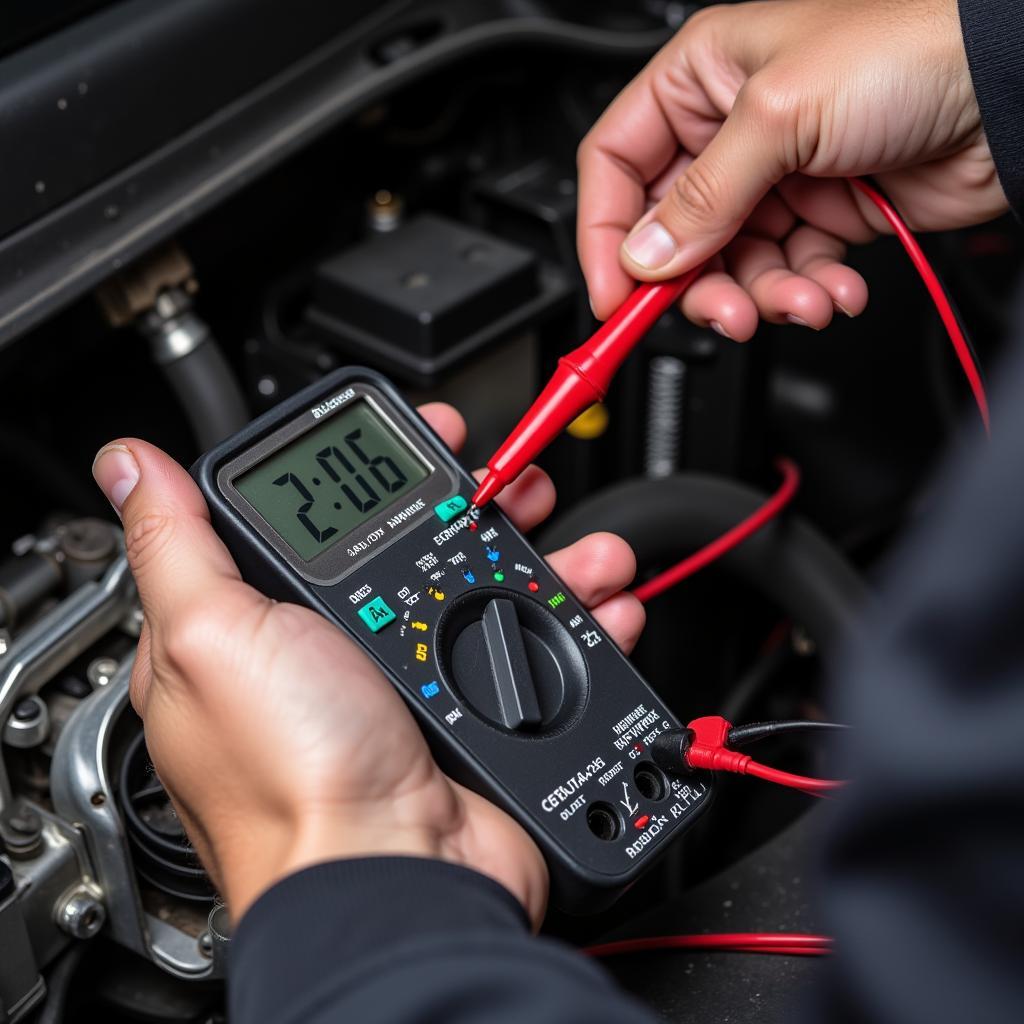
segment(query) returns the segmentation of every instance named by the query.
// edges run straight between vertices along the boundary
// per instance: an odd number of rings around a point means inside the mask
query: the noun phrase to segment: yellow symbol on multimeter
[[[428,629],[428,625],[426,622],[418,621],[412,621],[410,624],[411,628],[417,630],[421,631],[425,631]]]
[[[415,653],[416,660],[420,662],[426,662],[428,657],[428,646],[423,643],[417,643]]]
[[[433,596],[435,600],[440,601],[444,601],[445,595],[443,591],[430,587],[427,592]]]

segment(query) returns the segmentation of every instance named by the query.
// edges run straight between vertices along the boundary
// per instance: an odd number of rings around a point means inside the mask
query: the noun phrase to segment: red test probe
[[[618,367],[663,313],[667,312],[704,270],[703,265],[667,282],[641,284],[607,322],[588,341],[561,360],[550,382],[488,464],[488,473],[472,498],[473,507],[483,508],[510,483],[585,409],[604,398]],[[990,426],[988,404],[982,377],[970,344],[942,284],[917,241],[892,203],[871,181],[855,178],[848,181],[885,215],[926,286],[945,327],[967,379],[987,434]]]
[[[516,427],[488,463],[488,473],[472,497],[472,505],[478,509],[483,508],[510,483],[581,413],[595,403],[603,400],[620,365],[662,315],[669,310],[704,270],[702,265],[678,277],[664,282],[641,284],[608,320],[580,347],[560,359],[555,374]]]

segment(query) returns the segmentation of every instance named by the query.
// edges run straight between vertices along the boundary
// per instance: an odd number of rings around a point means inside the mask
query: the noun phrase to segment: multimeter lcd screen
[[[316,426],[233,481],[235,487],[276,532],[307,563],[370,518],[377,515],[428,477],[429,471],[419,457],[404,444],[364,399]]]

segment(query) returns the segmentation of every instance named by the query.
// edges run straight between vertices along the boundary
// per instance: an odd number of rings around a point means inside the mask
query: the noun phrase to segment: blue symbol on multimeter
[[[497,562],[500,558],[500,552],[488,546],[486,548],[486,555],[488,559],[492,562]]]
[[[467,583],[472,584],[476,582],[476,578],[472,571],[468,569],[463,569],[462,574]]]
[[[420,687],[422,695],[426,699],[430,699],[436,696],[440,693],[440,687],[436,681],[432,681],[431,683],[424,684]]]

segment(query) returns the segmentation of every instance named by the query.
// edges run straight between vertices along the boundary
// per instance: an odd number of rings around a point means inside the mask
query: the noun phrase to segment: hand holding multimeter
[[[524,902],[536,920],[546,895],[544,867],[526,834],[504,814],[436,769],[391,677],[389,681],[348,635],[324,617],[286,603],[271,604],[241,581],[235,564],[206,521],[206,507],[189,477],[158,451],[140,442],[108,450],[97,461],[96,475],[115,504],[122,502],[133,566],[148,615],[132,696],[145,717],[149,748],[201,852],[237,915],[276,878],[309,862],[359,854],[406,853],[442,857],[490,873]],[[630,597],[616,594],[632,577],[633,563],[626,547],[608,538],[589,538],[551,557],[565,585],[567,605],[573,589],[593,612],[601,643],[628,645],[639,630],[643,615]],[[374,634],[349,599],[365,582],[343,590],[365,650],[375,637],[408,641],[409,663],[420,670],[428,663],[416,660],[422,642],[432,645],[429,631],[421,628],[453,606],[459,587],[452,572],[441,587],[413,563],[414,575],[390,592],[374,590],[396,617]],[[514,576],[524,597],[541,602],[514,561],[506,562],[501,545],[462,529],[476,547],[453,566],[463,588],[501,585],[494,577],[505,568]],[[544,517],[553,501],[550,484],[537,476],[508,492],[508,515],[524,529]],[[379,421],[403,440],[425,434],[425,447],[415,451],[428,467],[452,458],[420,419],[387,390],[402,418],[400,426],[389,407]],[[270,482],[291,498],[294,527],[314,539],[297,515],[306,501],[292,483],[276,485],[272,481],[293,471],[307,488],[322,489],[331,475],[321,469],[317,454],[335,443],[318,445],[301,464],[278,473]],[[347,552],[379,527],[347,529],[327,513],[339,513],[331,499],[303,513],[321,533],[334,525]],[[584,791],[574,774],[541,786],[558,822]],[[464,431],[458,417],[446,408],[427,408],[428,424],[456,447]],[[631,806],[637,806],[633,770],[639,759],[629,760],[603,787],[608,800],[623,799],[626,772]],[[543,723],[520,739],[539,772],[562,770],[546,763]],[[323,457],[364,507],[372,498],[333,452]],[[361,458],[345,441],[355,428],[329,414],[312,422],[346,427],[335,440],[341,454],[355,469]],[[467,710],[449,726],[450,704],[438,721],[449,729],[472,720],[508,739],[506,727]],[[419,527],[433,538],[452,528],[429,507],[403,538]],[[451,682],[433,674],[439,692],[428,698],[419,688],[414,698],[423,710],[443,707]],[[389,453],[401,470],[404,464],[391,453],[369,447],[368,435],[353,439],[369,460]],[[409,605],[397,593],[418,580],[420,597]],[[372,473],[359,473],[373,491],[386,488]],[[386,461],[377,464],[386,482],[396,483]],[[585,808],[566,815],[586,828]],[[515,528],[503,518],[500,529],[513,539]],[[417,501],[398,495],[399,512]],[[463,548],[452,539],[445,562]],[[619,843],[637,842],[623,830]]]

